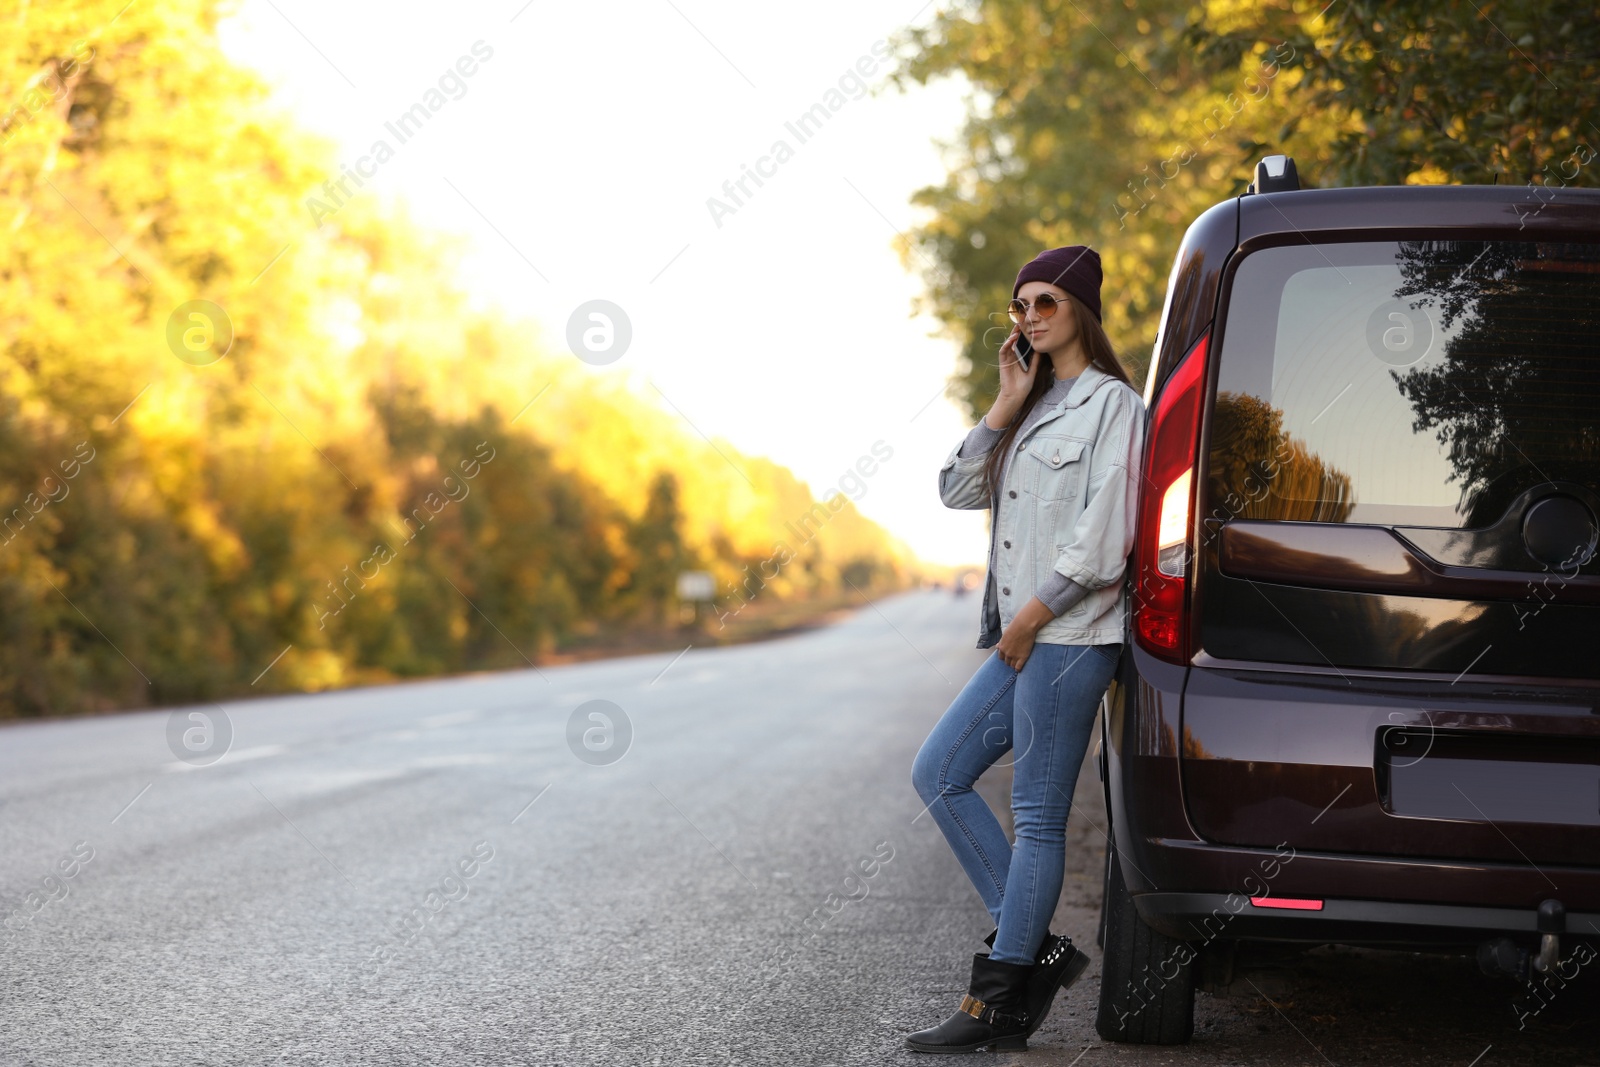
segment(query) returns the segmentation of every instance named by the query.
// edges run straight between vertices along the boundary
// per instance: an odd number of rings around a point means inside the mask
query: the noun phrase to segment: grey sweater
[[[1088,594],[1087,588],[1058,573],[1054,573],[1034,595],[1055,615],[1059,616]],[[1021,437],[1052,408],[1066,397],[1077,377],[1054,380],[1024,418],[1016,436]],[[958,454],[964,458],[987,454],[998,442],[1006,431],[990,429],[981,418],[962,443]],[[988,564],[988,581],[991,587],[990,603],[998,603],[993,594],[996,549],[991,525],[991,540]],[[1009,471],[1011,457],[1009,451],[1001,460],[1001,483],[1003,488]]]

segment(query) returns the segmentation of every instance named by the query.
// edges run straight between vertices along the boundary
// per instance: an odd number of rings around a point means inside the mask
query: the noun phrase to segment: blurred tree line
[[[789,470],[722,445],[735,467],[667,412],[537,340],[535,325],[473,312],[449,279],[460,248],[414,226],[403,209],[358,196],[317,228],[302,201],[337,169],[337,149],[265,106],[267,87],[217,49],[218,0],[126,5],[125,0],[43,4],[4,0],[0,13],[0,511],[0,716],[51,714],[333,686],[470,669],[517,667],[595,635],[653,632],[676,621],[675,584],[679,569],[706,568],[718,577],[718,598],[786,538],[794,556],[761,590],[762,598],[801,599],[848,593],[843,576],[878,590],[904,585],[915,562],[908,549],[837,497],[823,526],[801,545],[782,530],[817,502]],[[165,338],[173,309],[198,298],[224,308],[235,335],[225,358],[199,366],[176,359]]]
[[[1104,322],[1135,382],[1142,383],[1164,298],[1167,273],[1186,226],[1207,206],[1245,191],[1256,159],[1276,151],[1294,155],[1304,186],[1428,183],[1532,184],[1530,203],[1535,210],[1564,185],[1599,185],[1600,22],[1592,5],[1556,0],[1344,0],[1298,4],[1249,0],[970,0],[946,5],[926,24],[901,35],[895,81],[902,86],[960,74],[973,86],[966,127],[947,149],[949,178],[915,194],[930,218],[901,241],[904,263],[927,262],[925,304],[964,352],[951,392],[977,418],[990,407],[999,386],[995,352],[1010,326],[1003,314],[1017,270],[1041,249],[1077,242],[1095,246],[1102,254]]]

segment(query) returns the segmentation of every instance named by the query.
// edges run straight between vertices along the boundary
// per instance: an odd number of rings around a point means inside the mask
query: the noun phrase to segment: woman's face
[[[1049,354],[1068,348],[1077,337],[1078,331],[1072,307],[1067,301],[1067,294],[1064,289],[1044,281],[1028,281],[1019,289],[1018,297],[1030,305],[1026,316],[1020,325],[1034,350]],[[1058,303],[1055,313],[1049,318],[1042,318],[1033,304],[1041,294],[1047,293],[1056,298]]]

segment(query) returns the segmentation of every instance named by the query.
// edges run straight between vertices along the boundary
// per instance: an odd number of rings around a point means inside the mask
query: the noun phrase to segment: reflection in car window
[[[1453,527],[1490,525],[1520,491],[1553,479],[1597,488],[1600,465],[1600,246],[1520,242],[1416,241],[1297,245],[1263,249],[1245,257],[1234,276],[1219,356],[1219,382],[1210,442],[1211,510],[1243,517]]]

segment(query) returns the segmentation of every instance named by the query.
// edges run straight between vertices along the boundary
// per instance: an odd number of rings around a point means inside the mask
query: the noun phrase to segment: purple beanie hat
[[[1015,299],[1023,284],[1029,281],[1041,281],[1058,286],[1081,301],[1094,315],[1097,321],[1101,321],[1101,306],[1100,289],[1103,276],[1099,254],[1089,247],[1082,245],[1071,245],[1042,251],[1020,270],[1012,293]]]

